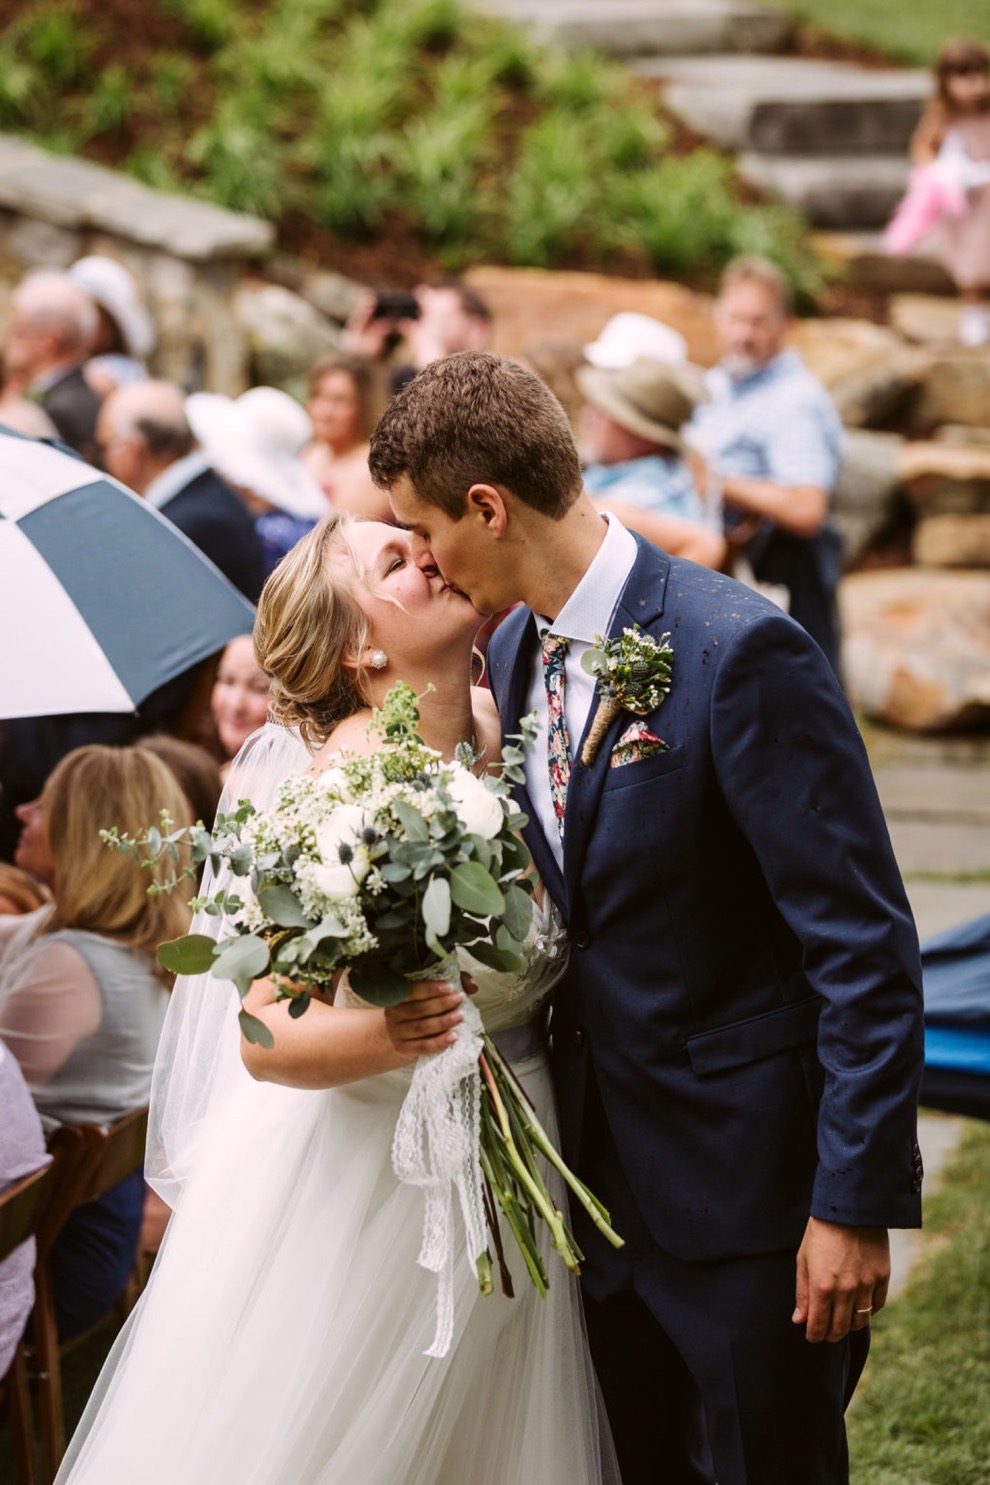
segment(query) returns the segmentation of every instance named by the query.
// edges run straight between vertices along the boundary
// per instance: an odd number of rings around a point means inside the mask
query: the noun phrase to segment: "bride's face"
[[[418,660],[446,649],[451,641],[462,640],[469,645],[481,624],[481,616],[461,592],[447,584],[434,566],[418,567],[412,560],[410,533],[382,523],[357,521],[348,525],[345,535],[348,552],[338,552],[336,560],[346,562],[352,583],[354,596],[369,622],[369,644],[384,650],[393,664],[401,664],[403,659]]]

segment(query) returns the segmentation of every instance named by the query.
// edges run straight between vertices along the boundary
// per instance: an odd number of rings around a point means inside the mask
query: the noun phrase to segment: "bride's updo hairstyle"
[[[345,518],[335,514],[324,519],[293,547],[268,578],[259,601],[254,630],[254,649],[258,664],[272,680],[268,711],[273,719],[298,730],[309,747],[320,745],[339,723],[367,704],[363,668],[353,663],[367,645],[368,623],[344,574],[344,565],[330,561],[333,553],[349,556]]]

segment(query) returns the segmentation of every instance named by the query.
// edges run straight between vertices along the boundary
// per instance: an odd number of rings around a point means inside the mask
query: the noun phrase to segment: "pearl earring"
[[[371,652],[368,662],[371,668],[378,670],[385,668],[388,662],[388,658],[384,651],[380,649],[376,649]]]

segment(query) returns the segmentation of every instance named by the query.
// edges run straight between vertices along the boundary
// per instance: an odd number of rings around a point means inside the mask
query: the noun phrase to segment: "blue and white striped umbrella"
[[[101,711],[130,712],[156,688],[222,648],[231,637],[252,630],[254,608],[176,528],[130,491],[70,454],[48,444],[0,428],[0,718]]]

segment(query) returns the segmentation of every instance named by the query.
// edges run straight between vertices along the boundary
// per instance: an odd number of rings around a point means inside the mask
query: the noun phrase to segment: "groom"
[[[567,918],[573,950],[552,1011],[552,1053],[566,1159],[604,1202],[627,1245],[616,1252],[583,1224],[577,1234],[586,1255],[582,1283],[590,1337],[626,1485],[839,1485],[849,1479],[843,1411],[867,1356],[870,1316],[884,1306],[889,1274],[888,1227],[919,1224],[921,1167],[914,1127],[923,1048],[917,939],[860,738],[827,661],[797,623],[742,585],[657,550],[597,513],[585,493],[566,415],[538,379],[512,361],[473,351],[431,364],[393,401],[372,439],[371,472],[413,537],[414,559],[466,592],[482,613],[522,603],[494,634],[489,653],[491,683],[507,734],[534,708],[542,726],[518,801],[530,818],[527,839],[544,882]],[[616,715],[591,761],[581,746],[597,704],[594,681],[579,662],[596,637],[634,628],[671,646],[670,692],[648,716]],[[438,993],[431,1018],[408,1030],[423,1046],[457,1014],[455,996]],[[700,1398],[711,1461],[691,1434]]]

